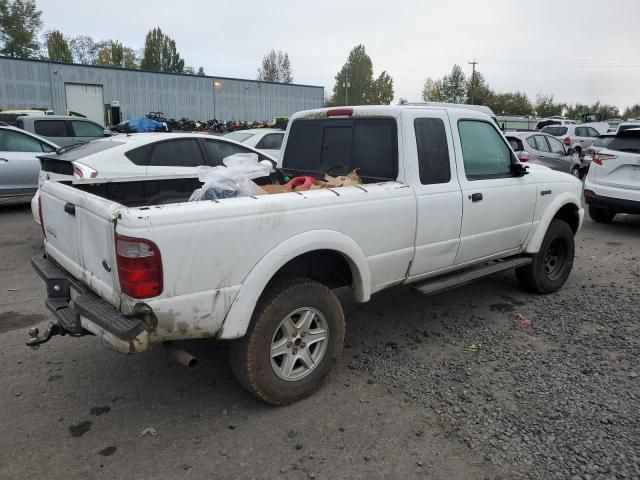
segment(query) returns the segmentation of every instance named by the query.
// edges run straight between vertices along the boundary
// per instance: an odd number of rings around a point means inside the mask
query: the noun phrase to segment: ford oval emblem
[[[108,272],[111,272],[111,265],[105,260],[103,260],[102,263],[103,268]]]

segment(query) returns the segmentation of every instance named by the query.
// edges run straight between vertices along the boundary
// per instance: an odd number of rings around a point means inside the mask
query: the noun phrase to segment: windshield
[[[541,131],[544,133],[554,136],[561,136],[566,134],[568,129],[565,127],[551,126],[547,126],[549,127],[544,127]]]
[[[233,132],[226,135],[225,134],[225,138],[242,143],[243,142],[254,136],[254,134],[241,132]]]
[[[74,161],[96,153],[116,147],[124,144],[124,142],[112,141],[94,141],[92,142],[85,143],[75,146],[67,151],[63,151],[61,154],[55,154],[47,155],[48,158],[54,158],[58,160]]]

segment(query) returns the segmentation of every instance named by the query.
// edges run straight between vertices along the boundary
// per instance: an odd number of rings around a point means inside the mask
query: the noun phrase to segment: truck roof
[[[323,118],[334,116],[338,117],[353,116],[372,116],[377,115],[398,117],[404,110],[414,110],[418,109],[433,110],[466,110],[475,115],[479,113],[484,114],[491,118],[494,118],[493,112],[487,107],[475,105],[452,104],[433,102],[427,103],[412,103],[400,105],[372,105],[350,106],[327,107],[319,109],[308,110],[295,113],[291,119],[316,117]]]

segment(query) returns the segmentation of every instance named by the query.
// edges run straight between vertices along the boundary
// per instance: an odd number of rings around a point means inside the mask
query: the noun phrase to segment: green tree
[[[635,104],[629,107],[628,107],[624,110],[623,117],[625,119],[631,119],[640,118],[640,104]]]
[[[70,39],[69,44],[70,50],[71,50],[74,62],[87,65],[91,65],[95,63],[98,53],[98,48],[96,42],[91,37],[84,35],[80,35]]]
[[[442,102],[444,97],[443,92],[442,80],[440,79],[434,80],[430,78],[427,78],[423,87],[422,92],[422,97],[424,101],[429,102]]]
[[[563,111],[564,106],[560,104],[554,102],[554,96],[546,94],[538,94],[536,97],[535,106],[534,106],[536,115],[539,117],[547,117],[561,115]]]
[[[175,41],[163,33],[159,27],[157,27],[147,33],[145,44],[143,57],[140,65],[142,69],[149,70],[177,73],[181,73],[184,68],[184,62],[177,51]]]
[[[463,71],[461,67],[457,65],[454,65],[450,74],[442,78],[442,85],[443,101],[451,103],[466,103],[467,97],[467,82]]]
[[[376,80],[373,81],[370,87],[368,97],[368,103],[374,105],[390,105],[394,98],[393,79],[386,71],[383,71]]]
[[[63,34],[59,30],[54,30],[47,33],[46,38],[46,42],[48,57],[49,60],[57,62],[72,63],[73,60],[71,51],[68,43]]]
[[[469,104],[482,105],[486,105],[490,102],[492,97],[494,94],[481,72],[476,71],[469,79],[467,82],[467,95]]]
[[[261,66],[258,70],[257,80],[284,83],[291,83],[293,80],[290,61],[287,53],[283,53],[280,49],[276,52],[273,48],[269,53],[264,56],[262,60]]]
[[[28,58],[32,57],[37,53],[39,46],[37,39],[38,33],[42,26],[41,15],[42,12],[36,8],[35,0],[0,0],[0,46],[1,44],[0,53],[13,57],[24,58]]]
[[[96,65],[132,69],[138,68],[138,58],[135,51],[128,47],[123,46],[123,44],[117,41],[109,40],[97,42],[96,46],[97,54],[94,63]]]
[[[400,97],[398,103],[398,105],[404,105],[408,104],[408,100],[406,98]]]
[[[202,66],[200,66],[197,72],[197,75],[200,76],[204,76],[206,75]]]
[[[498,114],[530,116],[534,114],[534,107],[528,98],[525,93],[517,92],[512,93],[502,93],[494,94],[487,106],[488,106],[492,109],[494,113]]]
[[[373,81],[373,70],[371,58],[367,54],[364,45],[358,45],[351,50],[346,62],[335,77],[336,82],[333,89],[333,101],[335,104],[342,105],[348,104],[353,105],[366,105],[369,97],[369,90]]]

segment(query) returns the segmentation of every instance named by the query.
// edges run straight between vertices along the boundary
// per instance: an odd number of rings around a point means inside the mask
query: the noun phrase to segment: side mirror
[[[571,147],[567,149],[566,154],[570,156],[575,154],[576,152],[575,148]]]
[[[511,172],[514,177],[521,177],[529,173],[528,170],[528,166],[523,165],[520,163],[515,163],[511,165]]]
[[[113,134],[110,130],[106,129],[104,129],[103,132],[103,136],[105,137],[109,137],[113,135]]]
[[[268,159],[264,159],[259,162],[264,166],[275,170],[277,166],[277,164],[275,161]]]

